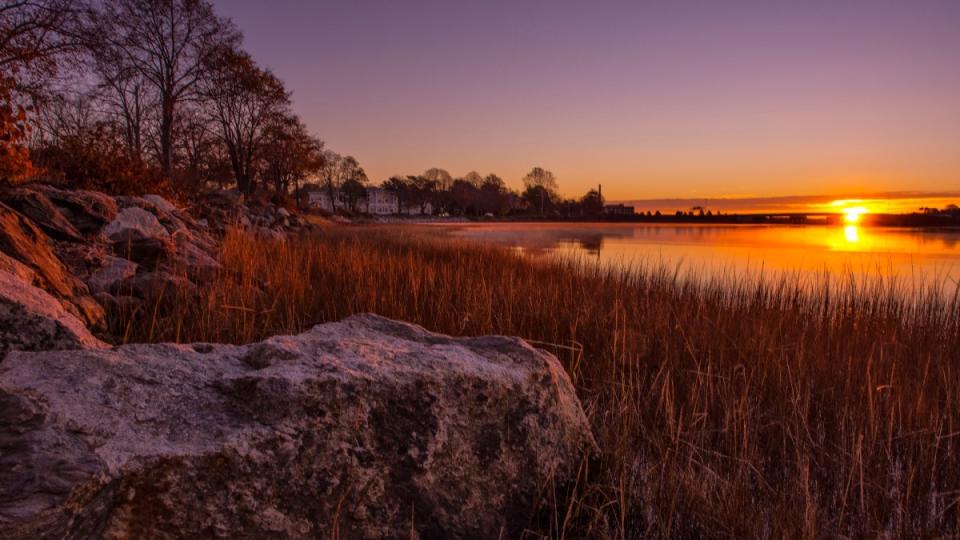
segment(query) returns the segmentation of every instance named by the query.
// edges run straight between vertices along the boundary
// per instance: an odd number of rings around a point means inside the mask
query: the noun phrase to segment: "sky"
[[[513,188],[534,165],[554,172],[563,195],[578,196],[600,183],[608,200],[687,198],[777,198],[787,196],[854,196],[860,193],[960,193],[960,2],[954,0],[754,2],[738,1],[615,2],[525,1],[214,0],[217,12],[234,20],[245,36],[245,47],[292,89],[296,111],[330,149],[356,156],[374,183],[396,174],[417,174],[438,166],[458,177],[470,171],[499,174]]]

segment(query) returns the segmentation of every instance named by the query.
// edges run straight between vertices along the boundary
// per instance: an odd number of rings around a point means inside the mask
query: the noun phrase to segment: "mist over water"
[[[837,278],[862,280],[896,277],[907,288],[939,288],[949,296],[956,290],[960,281],[960,230],[951,229],[932,230],[844,226],[621,224],[494,223],[465,225],[452,230],[455,236],[510,246],[532,256],[572,256],[606,265],[659,264],[676,269],[682,274],[714,275],[735,273],[753,275],[777,276],[786,273],[817,277],[827,273]]]

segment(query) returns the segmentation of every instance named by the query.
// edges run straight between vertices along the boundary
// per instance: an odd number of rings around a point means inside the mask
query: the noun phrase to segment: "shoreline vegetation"
[[[196,341],[246,343],[275,334],[291,334],[357,313],[373,312],[452,335],[506,334],[519,336],[559,357],[575,384],[601,450],[595,461],[583,465],[577,484],[544,496],[538,522],[531,523],[529,537],[694,537],[869,536],[927,536],[960,532],[960,299],[933,290],[909,291],[897,280],[826,281],[784,278],[758,281],[735,275],[681,278],[669,268],[647,265],[609,268],[556,259],[530,259],[504,248],[384,226],[326,227],[319,232],[280,241],[229,231],[222,246],[222,273],[203,290],[200,302],[185,296],[162,299],[144,315],[113,314],[114,331],[126,342]]]

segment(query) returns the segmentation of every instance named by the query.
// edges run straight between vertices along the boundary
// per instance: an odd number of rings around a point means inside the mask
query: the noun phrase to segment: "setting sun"
[[[865,207],[859,206],[857,207],[852,207],[844,208],[843,211],[844,219],[847,223],[852,224],[858,223],[861,220],[862,216],[868,213],[868,211]]]

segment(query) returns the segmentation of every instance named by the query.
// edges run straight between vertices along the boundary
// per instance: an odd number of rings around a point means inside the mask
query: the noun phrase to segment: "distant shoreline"
[[[512,223],[574,224],[578,223],[601,224],[662,224],[685,225],[780,225],[803,226],[840,226],[855,225],[859,227],[885,227],[931,229],[960,229],[960,216],[909,214],[871,214],[858,223],[845,223],[843,215],[837,214],[806,215],[772,214],[740,214],[716,216],[678,216],[672,215],[650,216],[643,215],[629,216],[604,216],[593,217],[583,216],[567,218],[559,217],[513,216],[491,217],[443,216],[426,217],[422,216],[401,216],[363,217],[352,222],[358,224],[445,224]]]

